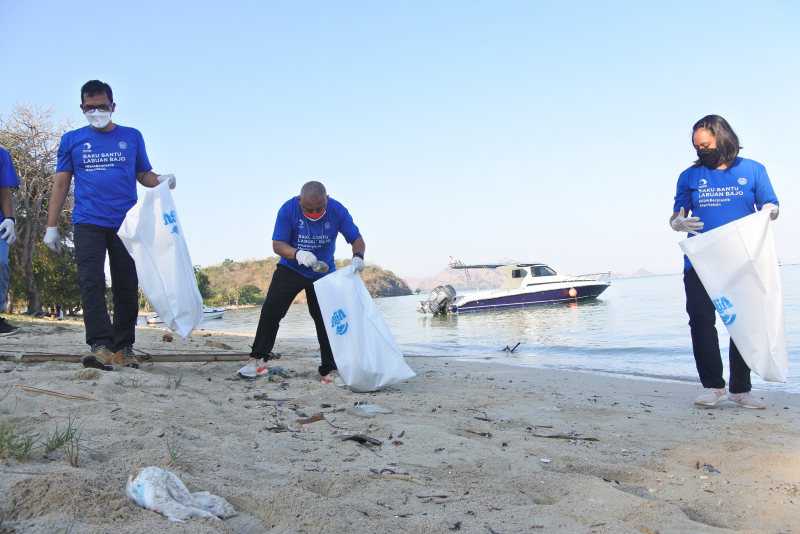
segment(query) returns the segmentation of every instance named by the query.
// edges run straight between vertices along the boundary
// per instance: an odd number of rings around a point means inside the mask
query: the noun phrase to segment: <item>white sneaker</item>
[[[239,369],[238,374],[241,378],[248,379],[255,379],[260,376],[264,376],[268,374],[268,368],[265,361],[260,359],[251,358],[246,365]]]
[[[739,406],[744,408],[753,409],[765,409],[767,404],[752,396],[750,392],[745,393],[729,394],[728,399]]]
[[[705,388],[703,392],[695,399],[694,404],[698,406],[707,407],[714,407],[726,397],[726,389],[724,388],[716,389],[718,388]]]

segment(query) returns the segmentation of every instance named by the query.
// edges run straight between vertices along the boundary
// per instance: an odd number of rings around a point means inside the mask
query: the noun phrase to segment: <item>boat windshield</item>
[[[555,276],[556,272],[550,268],[546,266],[536,266],[532,268],[532,272],[533,276],[537,277],[546,276]]]

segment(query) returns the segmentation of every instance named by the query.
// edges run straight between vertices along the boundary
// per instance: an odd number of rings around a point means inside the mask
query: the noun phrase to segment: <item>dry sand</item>
[[[47,455],[39,448],[28,461],[0,460],[0,533],[10,532],[193,532],[369,532],[568,533],[773,532],[800,532],[800,403],[795,396],[770,392],[766,411],[747,411],[728,404],[710,411],[691,406],[697,386],[431,358],[410,358],[418,378],[375,394],[358,394],[318,383],[316,346],[279,344],[284,359],[274,363],[290,371],[289,379],[246,381],[235,378],[238,363],[146,364],[139,370],[84,373],[77,364],[0,362],[0,420],[43,436],[74,418],[81,429],[82,443],[78,467],[69,466],[60,450]],[[180,525],[134,505],[123,494],[128,475],[149,464],[171,468],[193,491],[208,490],[229,500],[240,513],[227,521],[195,520]],[[82,328],[71,324],[29,323],[20,335],[0,339],[0,352],[79,352],[84,350]],[[221,344],[245,352],[249,338],[221,334],[164,344],[157,329],[140,329],[137,347],[152,353],[220,350]],[[394,412],[365,419],[349,412],[356,401],[374,402]],[[90,397],[88,401],[33,394],[12,386],[19,384]],[[340,438],[363,433],[383,443],[370,447]],[[304,425],[298,420],[319,413],[326,419]]]

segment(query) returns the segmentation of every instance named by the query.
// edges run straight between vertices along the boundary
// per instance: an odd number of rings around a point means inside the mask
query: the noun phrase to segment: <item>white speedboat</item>
[[[211,307],[203,306],[203,321],[207,320],[218,319],[222,318],[225,312],[225,308],[217,307]],[[158,314],[154,314],[147,317],[146,322],[149,324],[163,324],[163,321]]]
[[[503,285],[498,289],[478,291],[460,294],[450,285],[436,287],[430,294],[428,299],[419,303],[418,311],[434,315],[519,307],[546,303],[565,302],[594,299],[610,286],[610,273],[598,273],[575,276],[561,275],[545,264],[535,263],[465,265],[460,263],[451,264],[452,269],[495,269],[503,274]]]

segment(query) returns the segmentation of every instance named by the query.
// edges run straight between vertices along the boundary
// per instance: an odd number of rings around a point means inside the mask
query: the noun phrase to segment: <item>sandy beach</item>
[[[141,368],[109,372],[82,370],[78,364],[0,362],[0,420],[20,433],[38,434],[40,441],[72,420],[80,430],[78,467],[70,465],[62,448],[48,453],[39,444],[26,460],[0,459],[0,533],[287,532],[459,532],[476,533],[556,532],[573,533],[798,532],[800,523],[800,407],[797,396],[770,392],[767,411],[749,411],[727,404],[711,411],[692,407],[696,385],[428,358],[409,358],[418,378],[378,393],[360,394],[318,383],[316,346],[280,343],[282,375],[247,382],[234,376],[239,363],[144,364]],[[151,464],[174,470],[192,491],[206,490],[229,499],[239,514],[225,521],[194,520],[180,525],[134,505],[123,493],[128,476]],[[7,355],[37,352],[84,352],[82,326],[73,323],[19,322],[23,333],[0,340],[0,353]],[[249,351],[249,337],[199,332],[187,340],[163,341],[159,328],[137,329],[137,348],[148,353]],[[370,402],[393,411],[367,418],[353,410],[355,402]],[[341,438],[359,433],[377,439],[381,445],[365,445]],[[18,386],[35,387],[89,399],[70,399],[34,392]]]

